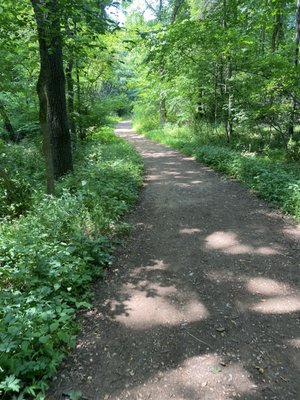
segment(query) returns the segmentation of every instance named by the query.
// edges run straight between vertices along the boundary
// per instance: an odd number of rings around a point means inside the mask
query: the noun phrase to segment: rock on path
[[[151,400],[227,400],[231,399],[258,400],[300,400],[300,258],[299,254],[300,230],[280,214],[274,211],[235,181],[227,180],[203,166],[177,152],[135,134],[127,121],[119,124],[115,132],[133,144],[142,155],[145,162],[145,184],[139,203],[128,219],[134,228],[128,240],[116,252],[114,264],[105,281],[97,283],[94,307],[81,317],[83,328],[74,351],[63,364],[53,381],[47,396],[48,400],[62,399],[62,392],[81,391],[82,399],[97,400],[137,399]]]

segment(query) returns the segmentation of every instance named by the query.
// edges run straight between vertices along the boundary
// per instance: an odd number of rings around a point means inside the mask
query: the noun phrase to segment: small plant
[[[287,151],[289,159],[295,162],[299,162],[300,160],[300,141],[293,138],[290,138],[287,144]]]
[[[55,371],[68,349],[74,345],[77,328],[74,318],[74,313],[77,308],[89,306],[90,284],[94,278],[103,276],[105,270],[111,263],[116,235],[128,232],[129,226],[122,222],[122,216],[137,199],[138,189],[142,182],[142,164],[140,158],[130,145],[115,136],[111,128],[105,127],[90,135],[85,144],[79,145],[76,156],[75,173],[65,177],[57,184],[57,197],[43,195],[37,183],[31,195],[30,205],[25,214],[9,220],[3,218],[0,229],[0,399],[42,399],[47,380]],[[24,181],[30,186],[30,179],[23,177]]]

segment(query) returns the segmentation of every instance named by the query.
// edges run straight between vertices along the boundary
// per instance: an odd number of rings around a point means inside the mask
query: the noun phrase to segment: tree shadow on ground
[[[299,232],[236,182],[221,179],[218,175],[173,151],[132,135],[126,124],[120,134],[130,138],[143,153],[148,174],[139,204],[128,220],[136,227],[126,243],[117,250],[114,263],[105,281],[96,284],[94,308],[82,314],[82,332],[79,337],[76,349],[64,363],[48,391],[48,399],[59,399],[62,392],[72,389],[79,389],[87,399],[191,399],[220,400],[237,399],[250,400],[275,399],[298,400],[300,396],[299,376],[300,364],[300,336],[299,243],[296,236]]]

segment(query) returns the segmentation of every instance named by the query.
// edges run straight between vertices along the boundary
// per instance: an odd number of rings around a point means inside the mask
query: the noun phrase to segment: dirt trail
[[[237,182],[224,179],[214,172],[177,152],[136,135],[130,128],[129,122],[122,122],[117,129],[117,134],[130,141],[144,157],[146,171],[145,186],[139,203],[128,219],[135,228],[126,243],[117,250],[114,264],[105,281],[97,283],[94,307],[82,316],[84,328],[78,339],[77,348],[64,363],[52,384],[47,400],[61,399],[62,393],[71,390],[81,390],[83,399],[96,400],[138,399],[151,400],[227,400],[232,399],[257,400],[265,399],[300,400],[300,259],[299,254],[300,230],[245,189]]]

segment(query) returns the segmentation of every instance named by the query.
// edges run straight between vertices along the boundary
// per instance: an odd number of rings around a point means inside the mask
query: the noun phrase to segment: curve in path
[[[299,400],[300,345],[299,230],[236,182],[224,179],[218,174],[175,151],[137,135],[131,130],[129,121],[118,124],[116,133],[133,144],[143,156],[145,163],[145,184],[139,203],[129,219],[135,228],[126,243],[117,250],[114,264],[105,281],[97,283],[94,307],[82,316],[83,330],[79,337],[76,349],[64,363],[52,384],[47,399],[61,399],[61,393],[70,390],[80,390],[85,398],[92,400],[142,399],[165,400],[169,399],[212,400],[246,399],[251,400],[273,399],[284,400]]]

